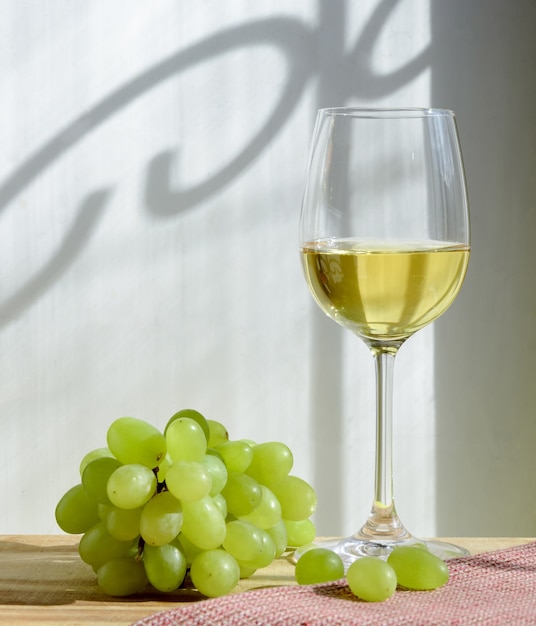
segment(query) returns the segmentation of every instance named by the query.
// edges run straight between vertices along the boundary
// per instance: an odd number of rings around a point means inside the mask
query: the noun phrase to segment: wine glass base
[[[302,554],[313,547],[330,549],[339,555],[344,564],[346,572],[351,563],[360,558],[370,556],[386,559],[395,547],[402,546],[419,546],[424,547],[443,560],[466,556],[470,554],[465,548],[450,543],[437,540],[424,540],[413,537],[385,540],[381,539],[375,540],[362,539],[352,536],[342,539],[336,538],[316,541],[312,544],[296,549],[293,557],[296,562]]]

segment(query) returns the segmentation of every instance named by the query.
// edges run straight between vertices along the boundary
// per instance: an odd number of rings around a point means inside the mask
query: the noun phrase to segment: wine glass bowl
[[[339,542],[335,548],[347,562],[365,554],[387,556],[394,545],[417,542],[397,516],[392,490],[392,379],[395,356],[404,342],[416,332],[442,315],[456,298],[465,277],[470,255],[469,212],[464,171],[454,112],[442,109],[379,109],[333,108],[318,110],[311,148],[300,220],[300,250],[305,279],[318,306],[333,320],[359,337],[369,348],[375,360],[377,385],[376,454],[374,496],[370,517],[354,535]],[[429,549],[445,558],[465,553],[455,546],[434,542],[428,544]]]
[[[341,325],[353,331],[370,346],[391,344],[399,345],[417,331],[431,322],[444,312],[453,301],[461,285],[461,280],[468,262],[469,250],[462,244],[447,244],[439,242],[362,241],[349,239],[306,241],[302,248],[304,270],[306,278],[315,299],[323,311]]]

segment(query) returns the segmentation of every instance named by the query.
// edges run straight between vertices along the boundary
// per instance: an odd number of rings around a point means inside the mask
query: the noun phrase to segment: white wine
[[[366,341],[399,341],[405,339],[440,316],[454,300],[463,282],[469,259],[469,246],[438,241],[416,242],[372,242],[349,239],[327,239],[306,243],[301,249],[302,262],[307,282],[311,291],[322,310],[338,323],[356,333]]]

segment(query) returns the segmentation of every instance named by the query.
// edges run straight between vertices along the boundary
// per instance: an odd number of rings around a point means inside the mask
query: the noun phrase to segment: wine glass
[[[392,386],[395,355],[409,337],[444,313],[459,292],[468,266],[470,252],[468,203],[463,165],[454,112],[442,109],[368,109],[344,108],[319,109],[314,130],[300,220],[300,254],[306,282],[317,304],[332,319],[355,334],[368,346],[375,360],[377,413],[374,497],[369,517],[355,534],[329,546],[341,556],[347,565],[360,556],[371,555],[386,558],[395,545],[425,543],[429,550],[445,559],[466,554],[463,548],[444,542],[419,540],[408,531],[398,517],[394,503],[392,481]]]

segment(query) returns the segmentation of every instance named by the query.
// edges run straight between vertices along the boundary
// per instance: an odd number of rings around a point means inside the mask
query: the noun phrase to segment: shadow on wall
[[[378,75],[371,65],[374,50],[394,10],[403,4],[402,0],[380,0],[362,28],[354,44],[345,41],[347,20],[352,4],[349,0],[318,0],[318,23],[312,26],[298,19],[278,17],[243,24],[221,31],[190,47],[173,54],[119,87],[98,103],[68,124],[39,148],[0,184],[0,211],[4,211],[19,194],[50,166],[133,101],[167,81],[180,78],[182,72],[232,50],[260,45],[274,46],[282,52],[287,64],[286,81],[274,109],[264,124],[237,156],[206,180],[191,188],[171,188],[171,169],[179,155],[174,147],[153,156],[147,166],[145,197],[147,211],[156,219],[172,218],[183,211],[194,208],[233,181],[261,154],[285,126],[303,94],[309,80],[318,80],[317,107],[345,105],[350,99],[370,101],[387,96],[413,80],[430,66],[430,48],[426,48],[406,64],[391,73]],[[326,440],[342,441],[340,419],[342,405],[341,374],[342,343],[340,329],[316,312],[312,316],[311,395],[310,399],[312,434],[317,462],[316,484],[323,506],[316,523],[320,530],[332,527],[332,521],[341,517],[342,497],[338,490],[342,482],[343,470],[332,457],[327,468],[322,455]],[[71,266],[87,244],[106,210],[114,189],[111,185],[89,194],[80,204],[72,225],[49,262],[8,300],[0,303],[0,327],[5,327],[32,305]],[[329,345],[329,353],[338,355],[338,362],[325,362],[324,355]]]
[[[310,31],[297,20],[275,18],[240,26],[218,33],[198,44],[172,55],[117,89],[103,100],[71,122],[42,146],[13,172],[0,186],[0,211],[4,210],[28,185],[56,161],[111,117],[120,113],[122,109],[141,96],[184,71],[210,58],[221,55],[232,49],[268,43],[282,49],[288,62],[287,81],[279,102],[264,126],[238,156],[210,179],[191,189],[171,192],[169,186],[169,171],[171,152],[158,155],[149,163],[146,191],[147,209],[153,215],[161,217],[170,216],[195,206],[238,177],[245,167],[262,152],[275,134],[281,130],[296,104],[311,73],[310,65],[312,38]],[[19,290],[10,300],[0,306],[0,322],[4,325],[17,316],[43,293],[47,286],[59,278],[82,250],[103,213],[112,189],[95,191],[83,202],[73,225],[48,265]]]
[[[224,54],[234,49],[269,44],[283,51],[288,67],[286,83],[276,106],[264,125],[237,156],[209,179],[190,189],[170,189],[170,171],[176,154],[171,150],[155,155],[148,165],[145,198],[148,212],[157,217],[168,217],[195,206],[213,195],[238,177],[250,163],[258,157],[285,125],[300,98],[309,79],[319,76],[318,107],[342,104],[352,97],[374,98],[384,96],[410,81],[428,66],[428,49],[408,64],[389,75],[375,76],[367,61],[390,14],[398,3],[391,0],[380,2],[352,50],[345,57],[343,49],[346,1],[320,0],[320,19],[318,28],[314,29],[296,19],[277,17],[234,27],[216,34],[187,49],[179,51],[118,88],[91,109],[76,118],[43,145],[4,180],[0,187],[0,212],[5,210],[19,194],[51,165],[106,121],[142,95],[204,61]],[[49,264],[54,271],[44,270],[7,303],[3,303],[0,312],[0,321],[16,316],[43,292],[43,286],[37,287],[37,283],[50,283],[76,256],[76,250],[82,248],[103,212],[112,188],[95,191],[83,201],[73,225],[53,260]]]

